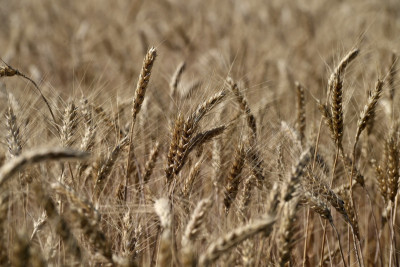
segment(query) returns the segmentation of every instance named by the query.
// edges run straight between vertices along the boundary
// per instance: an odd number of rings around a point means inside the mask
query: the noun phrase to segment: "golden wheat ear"
[[[14,112],[14,110],[11,104],[10,104],[5,114],[6,119],[6,123],[7,133],[6,140],[8,147],[8,153],[10,158],[12,158],[20,155],[22,151],[22,142],[20,134],[20,130],[17,121],[17,117]]]
[[[383,81],[379,80],[375,83],[375,88],[370,96],[367,101],[367,103],[364,108],[361,114],[357,123],[357,129],[356,133],[355,144],[356,144],[362,132],[367,126],[367,125],[371,123],[374,118],[377,105],[378,102],[381,96],[383,89]]]
[[[234,160],[228,175],[227,180],[227,184],[225,188],[225,195],[224,202],[226,213],[228,213],[232,203],[236,198],[239,188],[242,179],[241,179],[240,175],[244,167],[245,153],[244,144],[240,143],[237,148],[234,156]]]
[[[340,149],[342,148],[343,130],[344,120],[343,115],[343,75],[348,65],[356,58],[359,53],[359,49],[354,49],[347,54],[340,62],[331,75],[328,82],[328,94],[331,98],[331,109],[333,129],[335,140],[338,147]]]
[[[296,96],[297,100],[296,105],[297,114],[296,125],[296,129],[300,137],[300,141],[303,147],[304,145],[305,140],[306,120],[305,99],[305,88],[298,82],[295,83],[296,89]]]

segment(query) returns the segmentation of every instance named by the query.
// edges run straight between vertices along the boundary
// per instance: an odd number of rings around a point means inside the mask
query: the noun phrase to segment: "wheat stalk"
[[[31,83],[32,83],[35,88],[39,93],[46,105],[50,113],[55,124],[56,125],[58,125],[51,107],[47,99],[43,94],[36,82],[18,70],[12,67],[3,61],[6,65],[7,66],[1,66],[0,69],[0,77],[7,77],[18,76],[23,78],[27,80]]]
[[[45,161],[54,160],[80,159],[84,159],[88,157],[87,153],[77,151],[69,149],[63,148],[47,148],[43,149],[39,149],[22,153],[21,155],[12,159],[4,164],[0,169],[0,188],[18,171],[27,165],[38,163]]]

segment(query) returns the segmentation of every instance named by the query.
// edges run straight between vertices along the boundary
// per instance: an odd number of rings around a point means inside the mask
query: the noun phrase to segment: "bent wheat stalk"
[[[36,82],[21,72],[17,69],[15,69],[9,65],[2,60],[4,64],[6,64],[6,66],[4,67],[0,67],[0,77],[6,77],[19,76],[27,80],[32,83],[35,88],[39,93],[46,105],[50,113],[55,124],[56,126],[57,124],[57,122],[55,118],[54,114],[50,105],[47,99],[42,92]]]
[[[54,160],[78,159],[80,160],[84,159],[88,157],[88,153],[64,148],[47,148],[43,149],[39,149],[31,151],[26,152],[15,158],[5,163],[0,169],[0,189],[4,184],[4,183],[10,179],[16,172],[27,165],[43,162],[43,161]]]

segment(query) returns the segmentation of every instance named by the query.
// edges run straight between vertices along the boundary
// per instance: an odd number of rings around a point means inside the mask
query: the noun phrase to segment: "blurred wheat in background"
[[[400,266],[400,236],[398,204],[400,167],[400,141],[398,52],[400,48],[400,2],[393,0],[316,1],[261,0],[239,1],[183,1],[173,0],[151,1],[75,1],[10,1],[2,0],[0,6],[0,111],[3,117],[0,135],[0,266]]]

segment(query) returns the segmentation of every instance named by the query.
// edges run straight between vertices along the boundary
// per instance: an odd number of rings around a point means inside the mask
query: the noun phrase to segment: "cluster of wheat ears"
[[[296,82],[296,117],[294,126],[281,121],[280,137],[283,141],[274,148],[276,156],[265,161],[267,147],[262,145],[258,121],[240,85],[228,76],[217,92],[191,108],[188,113],[170,107],[174,115],[168,141],[161,143],[149,134],[151,147],[145,148],[147,157],[138,154],[138,141],[150,103],[145,101],[153,65],[157,63],[157,50],[151,47],[146,54],[132,99],[120,107],[119,113],[132,109],[124,124],[84,97],[77,103],[71,100],[62,112],[55,111],[36,83],[17,69],[5,64],[0,70],[0,75],[5,78],[20,77],[27,80],[40,95],[49,115],[48,128],[58,139],[58,148],[25,149],[21,134],[24,127],[17,115],[18,102],[12,93],[8,94],[8,106],[5,114],[7,134],[4,140],[9,149],[2,159],[0,174],[1,199],[0,208],[0,264],[43,266],[49,264],[131,266],[151,265],[162,266],[208,266],[212,265],[275,266],[340,264],[345,266],[370,264],[397,265],[399,241],[395,233],[399,172],[399,122],[394,114],[388,114],[391,125],[384,139],[380,159],[373,159],[367,156],[369,137],[373,132],[376,110],[386,85],[388,89],[388,103],[393,111],[397,57],[395,53],[386,75],[378,79],[357,119],[350,152],[345,150],[342,137],[346,127],[343,106],[343,93],[346,89],[345,71],[357,57],[360,50],[352,49],[334,68],[328,80],[326,100],[315,100],[321,112],[320,123],[311,135],[306,134],[306,88]],[[178,87],[186,66],[182,62],[170,80],[170,97],[176,101],[183,101],[197,85],[190,88],[185,96],[178,92]],[[95,135],[102,128],[110,129],[101,134],[114,134],[118,140],[107,153],[93,153],[107,137]],[[335,151],[327,155],[321,147],[322,135],[328,135]],[[290,144],[293,155],[288,159],[282,148],[284,141]],[[359,166],[373,169],[374,175],[365,179]],[[239,108],[234,113],[228,103]],[[17,224],[26,225],[20,229],[15,229]],[[384,205],[377,204],[380,198]]]
[[[400,164],[400,84],[399,63],[400,1],[355,0],[349,1],[307,0],[190,1],[168,0],[146,1],[107,0],[85,1],[19,0],[0,5],[0,90],[0,217],[0,266],[310,266],[400,266],[400,221],[398,209]]]

